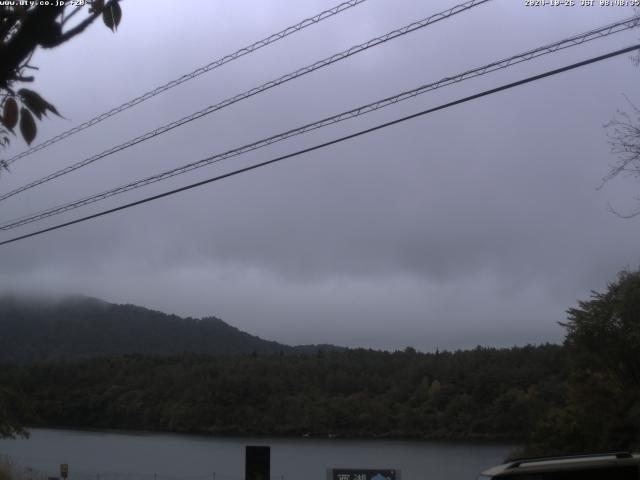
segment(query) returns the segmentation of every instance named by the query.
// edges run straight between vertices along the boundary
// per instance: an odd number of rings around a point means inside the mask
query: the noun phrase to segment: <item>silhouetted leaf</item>
[[[89,13],[93,13],[101,11],[104,7],[104,0],[94,0],[89,10]]]
[[[27,7],[23,5],[14,5],[13,8],[14,13],[15,17],[19,18],[23,18],[26,16],[27,12]],[[19,2],[14,2],[17,3]]]
[[[102,14],[103,20],[106,26],[111,29],[115,32],[121,20],[122,14],[121,8],[118,2],[114,1],[104,10]]]
[[[20,111],[20,130],[23,137],[25,141],[30,145],[34,139],[36,135],[37,129],[35,121],[30,111],[23,107],[22,107]]]
[[[44,113],[45,116],[48,110],[59,116],[60,115],[55,107],[40,96],[37,92],[27,89],[19,89],[18,94],[25,105],[40,119]]]
[[[12,130],[17,123],[18,119],[18,107],[16,102],[14,98],[8,98],[5,102],[4,106],[3,117],[3,123],[8,129]]]

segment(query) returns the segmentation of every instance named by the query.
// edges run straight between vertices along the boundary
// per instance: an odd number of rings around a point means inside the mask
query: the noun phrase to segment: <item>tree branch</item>
[[[62,21],[62,25],[63,25],[82,9],[82,6],[77,6],[69,15],[65,16],[63,20]]]
[[[4,11],[6,15],[3,19],[3,23],[0,27],[0,39],[3,39],[15,26],[19,20],[19,17],[12,12]]]
[[[56,25],[55,19],[61,12],[64,6],[45,6],[34,8],[28,12],[15,35],[7,42],[0,45],[0,86],[6,86],[7,81],[36,47],[48,42],[56,33],[55,29]]]
[[[629,219],[634,218],[640,215],[640,208],[637,209],[628,214],[623,214],[616,210],[612,205],[608,203],[607,206],[609,211],[618,217],[624,219]]]
[[[87,27],[93,23],[97,17],[101,15],[103,11],[110,7],[116,0],[111,0],[107,2],[103,8],[96,11],[89,16],[84,20],[74,27],[61,35],[59,38],[59,42],[51,46],[56,46],[69,40],[80,33],[82,33]]]
[[[12,80],[24,82],[33,82],[35,78],[33,77],[35,76],[27,76],[17,75],[12,77]]]

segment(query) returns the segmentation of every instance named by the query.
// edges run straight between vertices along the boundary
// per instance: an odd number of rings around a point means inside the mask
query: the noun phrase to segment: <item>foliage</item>
[[[18,465],[8,456],[4,455],[0,455],[0,480],[47,480],[49,477],[44,473],[29,467],[22,467]]]
[[[5,298],[0,304],[0,317],[17,319],[16,323],[4,322],[0,350],[10,351],[13,343],[28,345],[33,350],[16,354],[4,362],[38,358],[37,332],[62,348],[45,356],[51,361],[8,365],[0,370],[0,384],[31,399],[34,415],[33,425],[233,434],[370,436],[454,439],[525,439],[528,454],[567,453],[640,448],[640,271],[623,271],[604,293],[593,292],[591,298],[568,310],[565,345],[545,345],[506,349],[478,348],[468,351],[421,353],[412,348],[397,352],[339,349],[317,350],[311,355],[299,355],[296,349],[258,339],[225,324],[220,320],[182,319],[137,307],[112,305],[93,299],[80,298],[49,305],[32,301],[30,310]],[[219,334],[232,349],[219,356],[185,353],[212,343]],[[114,340],[126,350],[111,350],[83,333],[82,326],[96,338]],[[85,342],[97,354],[112,358],[88,358]],[[132,350],[147,353],[112,357]],[[56,330],[71,338],[66,346]],[[20,337],[19,326],[29,335]]]
[[[640,271],[621,271],[617,280],[609,285],[605,293],[592,292],[591,300],[579,302],[578,307],[568,310],[568,320],[564,325],[567,330],[565,345],[570,362],[570,373],[565,405],[550,412],[537,426],[532,437],[530,450],[539,453],[579,452],[636,449],[640,447]]]
[[[32,419],[30,407],[23,397],[10,388],[4,387],[0,387],[0,438],[28,437],[28,433],[24,427]]]
[[[115,32],[121,20],[122,14],[119,0],[88,0],[86,6],[74,6],[68,2],[24,2],[28,5],[22,5],[18,2],[3,2],[0,9],[0,146],[7,146],[10,140],[10,134],[14,134],[14,130],[17,125],[23,138],[29,145],[36,138],[37,128],[34,116],[39,120],[49,112],[59,116],[57,109],[33,90],[22,88],[14,88],[16,83],[33,82],[34,77],[24,74],[28,70],[38,70],[29,62],[36,48],[54,48],[70,40],[81,33],[100,16],[106,26]],[[0,161],[0,168],[7,168],[6,163]]]
[[[609,284],[606,293],[592,292],[592,299],[588,301],[581,301],[578,308],[573,308],[568,311],[568,322],[564,325],[567,330],[566,344],[576,356],[577,367],[594,372],[601,371],[613,376],[622,385],[640,389],[640,270],[634,272],[624,271],[620,273],[616,282]]]
[[[524,438],[538,418],[557,404],[565,377],[565,358],[561,347],[552,345],[504,349],[477,348],[473,350],[424,354],[409,350],[395,353],[366,350],[322,351],[315,355],[288,356],[279,354],[235,357],[218,357],[190,354],[168,357],[131,356],[66,363],[44,363],[0,369],[0,383],[21,389],[33,402],[39,425],[48,426],[133,429],[224,434],[315,435],[433,438],[449,439]]]
[[[0,480],[12,480],[12,476],[8,466],[2,463],[0,463]]]

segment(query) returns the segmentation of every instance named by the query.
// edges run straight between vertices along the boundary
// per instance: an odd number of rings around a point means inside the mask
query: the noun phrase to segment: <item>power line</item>
[[[211,156],[155,175],[134,181],[109,190],[25,216],[0,224],[0,230],[9,230],[78,208],[139,188],[230,158],[255,150],[304,133],[366,114],[381,109],[424,93],[533,59],[550,53],[632,28],[640,24],[640,16],[635,16],[628,19],[589,31],[491,63],[487,65],[445,78],[393,96],[295,128],[222,153]]]
[[[290,35],[338,14],[348,9],[363,3],[368,0],[351,0],[319,13],[298,23],[240,49],[233,53],[224,56],[206,65],[143,94],[64,132],[26,150],[6,160],[7,165],[56,143],[85,129],[95,125],[107,119],[155,96],[201,75],[224,65],[239,58],[276,42]]]
[[[265,166],[290,158],[314,151],[394,125],[441,110],[525,84],[601,61],[640,49],[640,43],[613,52],[586,60],[507,84],[450,102],[410,115],[391,121],[307,148],[263,162],[256,164],[172,190],[90,215],[0,242],[0,246],[66,227],[149,202],[185,191]]]
[[[191,114],[116,146],[13,190],[0,196],[0,201],[5,200],[22,192],[69,173],[95,162],[105,157],[165,133],[171,130],[243,100],[304,75],[347,58],[351,56],[392,40],[485,3],[492,0],[469,0],[469,1],[400,28],[338,53],[258,86]]]

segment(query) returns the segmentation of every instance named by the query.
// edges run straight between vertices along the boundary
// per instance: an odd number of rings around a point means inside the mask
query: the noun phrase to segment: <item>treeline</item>
[[[444,439],[521,439],[527,454],[551,454],[640,449],[640,270],[621,272],[603,293],[593,292],[591,298],[568,310],[564,345],[543,345],[507,349],[479,348],[468,351],[420,353],[411,348],[393,353],[367,350],[313,349],[314,354],[298,355],[299,350],[257,350],[234,356],[157,352],[152,337],[143,335],[157,327],[165,346],[173,334],[183,348],[198,344],[193,339],[217,325],[228,334],[230,327],[220,320],[202,323],[188,319],[188,333],[180,329],[179,318],[166,318],[143,309],[143,322],[135,314],[129,327],[120,315],[114,333],[108,333],[108,317],[83,300],[80,305],[95,314],[93,336],[102,336],[77,356],[59,355],[71,349],[56,350],[55,361],[17,364],[0,359],[0,437],[21,434],[23,425],[109,429],[131,429],[220,434],[240,434],[393,437]],[[105,338],[131,338],[128,349],[153,344],[140,354],[88,359],[82,357],[104,354],[98,347]],[[30,324],[30,333],[36,324],[44,327],[33,338],[39,341],[80,314],[76,304],[49,329],[39,320]],[[11,307],[13,321],[45,318],[45,314]],[[105,306],[113,314],[133,314],[136,307]],[[246,334],[238,331],[226,339],[247,340]],[[265,344],[252,342],[238,341],[242,349]],[[1,337],[0,347],[11,348],[11,341]],[[30,350],[30,342],[23,342],[19,348]]]
[[[564,347],[549,344],[508,349],[478,348],[474,350],[423,354],[411,349],[392,353],[368,350],[322,351],[313,356],[251,355],[240,357],[218,357],[190,354],[168,357],[131,356],[66,363],[44,363],[0,368],[0,384],[20,392],[30,403],[33,426],[127,429],[221,434],[294,435],[366,437],[397,437],[447,439],[525,439],[547,412],[564,404],[568,373]]]

